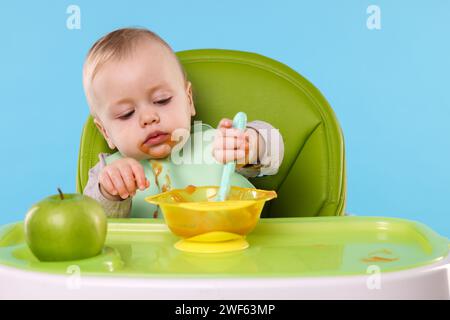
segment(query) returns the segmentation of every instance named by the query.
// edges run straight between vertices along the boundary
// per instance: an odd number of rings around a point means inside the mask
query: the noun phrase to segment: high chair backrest
[[[267,203],[261,217],[335,216],[343,215],[346,197],[346,184],[343,134],[333,111],[321,93],[307,80],[295,71],[283,64],[258,54],[238,51],[213,49],[180,51],[177,54],[192,84],[196,114],[195,119],[216,127],[221,118],[231,118],[239,111],[246,112],[249,120],[262,120],[268,122],[278,129],[283,136],[285,147],[284,160],[277,174],[249,179],[259,189],[277,190],[278,198]],[[111,153],[117,150],[111,150],[89,116],[83,128],[79,152],[77,179],[77,192],[82,192],[88,180],[88,170],[98,162],[98,153],[103,152]]]

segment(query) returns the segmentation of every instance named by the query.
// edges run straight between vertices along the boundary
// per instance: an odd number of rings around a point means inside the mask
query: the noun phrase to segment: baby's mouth
[[[170,139],[170,135],[169,133],[161,132],[157,132],[148,136],[146,140],[145,140],[143,144],[147,146],[151,146],[159,144],[165,142],[169,137]]]

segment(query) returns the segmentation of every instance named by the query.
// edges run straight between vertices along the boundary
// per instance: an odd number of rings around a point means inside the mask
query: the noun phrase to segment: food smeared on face
[[[160,143],[154,144],[150,144],[146,143],[138,144],[138,149],[143,153],[147,154],[156,158],[163,158],[167,157],[175,146],[180,141],[175,141],[171,139],[171,134],[168,133],[161,134],[153,139],[158,141]]]

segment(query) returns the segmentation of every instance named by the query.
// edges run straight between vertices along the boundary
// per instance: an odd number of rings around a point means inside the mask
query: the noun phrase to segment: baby
[[[193,98],[191,83],[177,57],[169,45],[156,34],[146,29],[127,28],[114,31],[99,39],[89,51],[83,69],[83,85],[92,117],[96,126],[103,136],[111,149],[117,149],[121,157],[108,164],[106,160],[109,154],[105,153],[99,154],[99,162],[89,172],[89,179],[83,193],[99,201],[109,217],[130,217],[132,199],[138,191],[143,191],[150,187],[150,181],[146,175],[141,161],[156,159],[170,159],[171,152],[187,140],[174,139],[174,132],[185,132],[189,135],[191,128],[191,119],[196,113]],[[283,158],[284,148],[282,137],[269,123],[262,121],[248,121],[245,131],[232,128],[232,121],[224,117],[218,125],[211,150],[213,158],[221,164],[233,160],[237,162],[236,172],[244,177],[251,177],[276,174]],[[196,181],[190,181],[191,185],[198,185]],[[264,130],[273,134],[261,134]]]

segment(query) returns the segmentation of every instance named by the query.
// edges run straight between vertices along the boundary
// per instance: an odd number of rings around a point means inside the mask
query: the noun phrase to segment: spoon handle
[[[231,174],[235,171],[236,163],[235,161],[230,161],[225,164],[223,169],[221,183],[217,197],[217,201],[224,201],[227,199],[230,188],[230,182]],[[243,112],[238,112],[233,119],[233,127],[241,130],[245,129],[247,122],[247,115]]]

